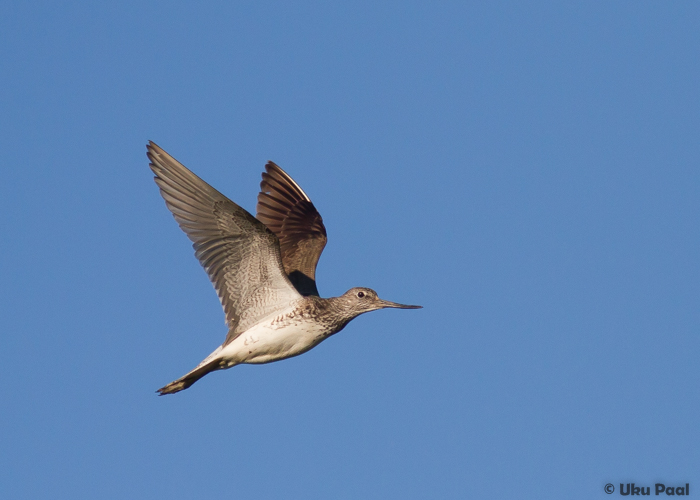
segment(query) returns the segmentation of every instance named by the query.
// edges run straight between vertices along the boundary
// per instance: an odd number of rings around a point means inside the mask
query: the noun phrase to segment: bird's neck
[[[335,333],[339,331],[347,325],[347,323],[357,316],[357,313],[348,309],[345,302],[342,297],[322,298],[311,296],[305,298],[317,321],[325,324]]]

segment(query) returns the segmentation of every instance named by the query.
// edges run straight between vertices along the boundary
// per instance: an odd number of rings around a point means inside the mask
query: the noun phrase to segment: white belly
[[[219,355],[232,366],[241,363],[266,363],[283,359],[301,354],[315,346],[327,337],[328,328],[312,322],[301,322],[296,324],[288,325],[283,328],[274,328],[272,322],[264,322],[249,329],[224,348]]]

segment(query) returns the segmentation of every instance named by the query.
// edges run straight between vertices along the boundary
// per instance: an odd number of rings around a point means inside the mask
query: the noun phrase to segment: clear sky
[[[599,499],[617,497],[620,483],[684,485],[700,495],[700,62],[700,3],[679,1],[491,2],[10,2],[3,6],[0,22],[0,205],[3,237],[0,241],[0,498],[105,499],[280,498],[317,499],[535,498]],[[263,165],[273,159],[305,189],[324,218],[330,239],[316,274],[322,296],[336,296],[353,286],[370,286],[387,300],[424,305],[421,311],[382,310],[357,318],[345,330],[300,357],[263,366],[242,366],[209,375],[183,393],[159,398],[154,390],[187,372],[224,340],[226,330],[220,304],[187,239],[163,204],[145,156],[146,141],[153,140],[237,203],[253,212]],[[604,494],[606,482],[616,485],[614,496]]]

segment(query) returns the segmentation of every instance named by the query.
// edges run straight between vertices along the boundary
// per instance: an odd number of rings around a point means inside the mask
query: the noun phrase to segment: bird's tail
[[[219,347],[194,369],[182,377],[172,382],[157,390],[160,395],[173,394],[188,388],[205,375],[216,370],[222,369],[221,362],[217,355],[222,348]]]

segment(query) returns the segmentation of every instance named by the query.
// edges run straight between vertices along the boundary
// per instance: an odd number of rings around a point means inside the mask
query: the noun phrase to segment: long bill
[[[416,305],[409,305],[401,304],[380,299],[379,298],[379,303],[381,308],[388,308],[411,309],[418,309],[422,308],[422,306]]]

